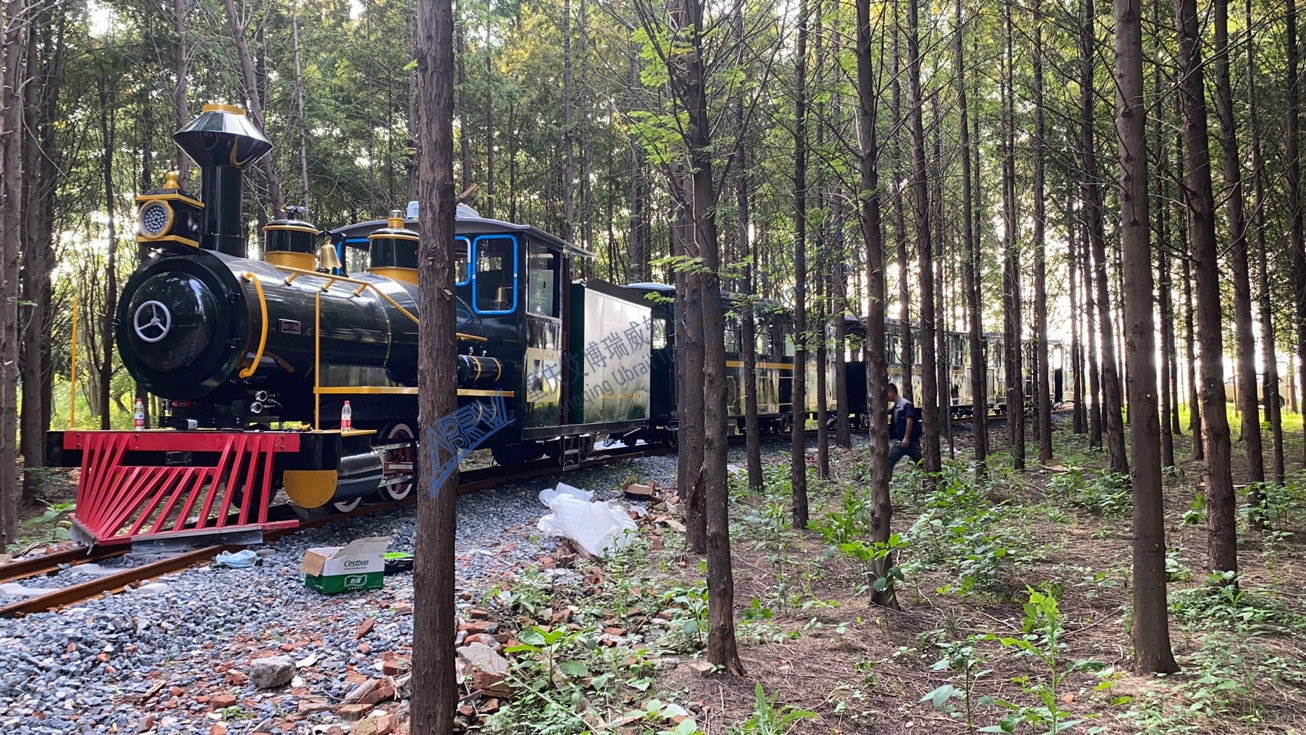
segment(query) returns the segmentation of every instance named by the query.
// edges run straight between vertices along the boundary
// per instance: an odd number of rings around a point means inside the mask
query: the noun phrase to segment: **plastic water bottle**
[[[352,409],[349,401],[347,399],[342,407],[341,418],[341,431],[347,431],[352,429]]]
[[[145,428],[145,411],[143,401],[139,398],[137,398],[134,407],[134,428],[137,430],[141,430]]]

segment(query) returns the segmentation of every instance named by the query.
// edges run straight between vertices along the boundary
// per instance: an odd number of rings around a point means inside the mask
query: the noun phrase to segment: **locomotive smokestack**
[[[246,257],[246,245],[241,216],[243,184],[242,170],[272,150],[272,145],[241,108],[229,105],[212,104],[202,107],[202,114],[175,134],[173,138],[201,169],[201,197],[204,207],[201,247],[240,257]]]

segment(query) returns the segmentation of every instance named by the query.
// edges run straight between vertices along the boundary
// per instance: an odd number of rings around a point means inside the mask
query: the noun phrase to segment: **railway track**
[[[86,600],[101,594],[118,592],[135,584],[208,561],[224,551],[240,548],[232,545],[214,544],[170,554],[166,557],[62,587],[51,588],[49,592],[17,601],[0,608],[0,617],[7,618],[51,610]],[[510,470],[498,466],[461,472],[457,493],[463,495],[494,488],[513,481],[550,476],[581,469],[591,469],[626,460],[671,453],[673,448],[637,446],[603,450],[579,464],[562,466],[546,460]],[[78,547],[0,565],[0,582],[14,581],[57,572],[67,567],[119,557],[129,553],[125,548],[95,548]],[[325,514],[304,519],[296,528],[265,533],[263,542],[273,542],[296,532],[324,526],[416,504],[418,495],[414,494],[403,500],[365,505],[347,513]]]

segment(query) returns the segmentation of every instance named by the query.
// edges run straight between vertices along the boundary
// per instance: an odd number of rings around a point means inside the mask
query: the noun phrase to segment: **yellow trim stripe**
[[[417,395],[418,389],[414,387],[392,386],[324,386],[316,389],[316,393],[323,394],[350,395],[350,394],[369,395],[393,394],[398,395]]]
[[[182,194],[176,193],[170,194],[145,194],[135,197],[134,201],[138,202],[159,201],[182,201],[198,208],[203,208],[204,204],[200,201]]]
[[[318,235],[318,230],[308,227],[289,225],[268,225],[263,228],[263,232],[274,231],[285,231],[302,232],[315,235]]]
[[[793,365],[785,363],[763,362],[756,363],[756,368],[763,368],[787,370],[793,370]],[[744,365],[742,361],[731,361],[727,360],[725,366],[735,368],[742,368]]]
[[[512,391],[480,389],[458,389],[458,396],[485,397],[515,397],[515,393]]]
[[[267,341],[269,325],[267,306],[261,282],[250,272],[243,272],[243,278],[254,285],[258,297],[261,320],[260,340],[252,362],[248,367],[241,370],[238,376],[242,379],[247,379],[255,373],[262,359]]]
[[[199,242],[175,235],[170,235],[154,238],[150,238],[138,235],[137,241],[149,245],[167,242],[175,242],[192,247],[199,247]]]

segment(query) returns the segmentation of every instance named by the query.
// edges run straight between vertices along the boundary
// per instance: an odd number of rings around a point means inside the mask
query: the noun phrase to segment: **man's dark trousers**
[[[888,456],[889,475],[891,480],[894,467],[899,460],[904,456],[911,458],[918,466],[922,461],[922,455],[919,440],[912,441],[905,449],[900,441],[891,441]]]

